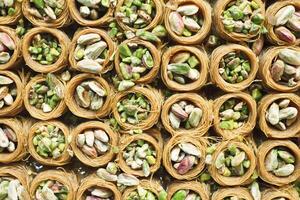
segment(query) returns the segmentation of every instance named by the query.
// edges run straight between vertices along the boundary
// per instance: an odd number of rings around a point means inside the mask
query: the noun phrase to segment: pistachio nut
[[[221,106],[219,113],[220,119],[220,128],[226,130],[233,130],[243,126],[244,123],[246,123],[249,115],[249,110],[247,104],[239,99],[232,98],[228,100]]]
[[[137,30],[136,32],[136,36],[140,38],[144,40],[146,40],[152,42],[156,42],[160,43],[161,41],[161,39],[153,33],[148,31],[142,30]],[[134,33],[132,36],[133,37],[129,37],[127,36],[128,39],[130,39],[134,37],[135,37]]]
[[[35,192],[35,197],[38,199],[50,199],[63,200],[67,199],[69,192],[69,188],[58,181],[54,180],[45,180],[45,181],[40,182]]]
[[[168,17],[168,21],[170,25],[172,31],[179,36],[188,37],[195,35],[201,28],[203,24],[203,21],[202,16],[199,12],[199,9],[197,5],[193,4],[182,4],[184,5],[179,5],[176,11],[172,11]]]
[[[65,150],[66,149],[67,141],[64,134],[60,128],[56,126],[52,125],[43,125],[41,126],[35,130],[35,134],[32,141],[34,147],[37,154],[42,157],[48,159],[53,159],[55,160],[60,158]]]
[[[273,173],[277,176],[281,177],[285,177],[290,175],[294,172],[295,168],[296,167],[292,164],[287,164],[285,165],[284,165],[281,167],[273,171]]]
[[[253,99],[257,102],[261,100],[264,94],[263,87],[260,83],[254,83],[250,85],[249,90],[250,93]]]
[[[93,187],[86,190],[88,191],[85,198],[87,200],[104,199],[112,199],[114,198],[114,194],[113,193],[110,189],[104,188],[98,186],[94,186],[96,187]]]
[[[59,43],[57,37],[56,39],[53,35],[46,33],[42,33],[44,34],[37,34],[33,37],[29,47],[28,50],[30,54],[32,60],[33,60],[43,65],[50,65],[55,63],[58,59],[61,54],[62,50],[61,46]]]
[[[271,75],[274,81],[280,81],[282,76],[283,76],[285,67],[285,63],[281,60],[280,61],[279,59],[275,61],[271,67],[270,71],[271,73]]]
[[[210,48],[214,48],[218,46],[220,43],[220,38],[218,36],[214,35],[210,35],[208,38],[207,43],[206,41],[206,46]]]
[[[294,13],[292,17],[288,20],[287,27],[288,27],[293,31],[300,32],[300,17],[299,12],[295,13]]]
[[[187,196],[187,191],[185,190],[180,190],[176,191],[172,197],[172,200],[180,200],[184,199],[185,200]]]
[[[295,123],[298,115],[298,109],[293,105],[289,99],[279,99],[271,104],[267,111],[266,116],[266,120],[275,128],[281,130],[285,130],[290,126]]]
[[[200,179],[201,182],[206,182],[212,179],[211,175],[209,173],[205,172],[201,174]]]
[[[118,178],[116,174],[111,173],[107,170],[102,168],[99,168],[96,173],[98,177],[105,180],[106,181],[112,182],[116,182]]]
[[[259,185],[256,181],[254,182],[250,185],[250,192],[254,200],[261,200],[261,195],[262,197],[260,190]]]
[[[135,83],[129,80],[124,80],[120,81],[117,87],[118,89],[118,91],[124,91],[134,86],[135,84]]]
[[[283,26],[279,26],[281,27],[277,27],[274,31],[274,32],[279,39],[286,42],[291,44],[295,43],[296,39],[296,37],[290,30]]]
[[[195,167],[199,162],[201,157],[201,153],[199,149],[193,144],[189,142],[182,142],[173,147],[170,153],[170,155],[173,167],[176,169],[177,173],[183,175],[187,173]]]
[[[107,164],[106,171],[112,174],[117,174],[118,170],[118,169],[117,165],[113,162],[110,162]]]
[[[172,31],[173,31],[178,35],[182,35],[184,31],[184,26],[185,26],[183,22],[183,20],[181,16],[178,12],[171,12],[169,16],[169,20],[168,18],[170,25]]]
[[[152,31],[153,34],[156,35],[156,36],[161,38],[166,36],[167,35],[167,31],[163,25],[157,25]]]
[[[62,72],[61,76],[60,76],[63,81],[67,82],[71,79],[71,75],[70,71],[66,70],[67,71]]]
[[[63,96],[63,92],[60,83],[59,79],[53,74],[50,73],[46,75],[46,80],[33,84],[29,92],[28,101],[29,99],[29,104],[37,109],[41,109],[44,113],[48,113],[52,111],[57,107],[61,100]]]
[[[201,196],[196,192],[192,190],[187,190],[179,189],[181,190],[177,190],[173,195],[171,199],[172,200],[201,200]]]
[[[277,11],[277,12],[274,17],[274,23],[275,21],[274,25],[276,26],[285,25],[292,17],[295,12],[295,7],[292,5],[288,5],[284,7],[283,7]]]
[[[151,109],[151,104],[150,104],[148,99],[143,95],[139,93],[134,93],[136,94],[131,93],[126,96],[119,102],[117,104],[118,113],[120,114],[121,118],[122,121],[131,124],[137,124],[142,121],[147,119],[150,113]]]
[[[135,186],[139,184],[139,179],[132,175],[127,174],[123,173],[122,173],[118,175],[117,179],[117,183],[122,185],[129,186]]]
[[[272,171],[276,169],[277,169],[279,163],[278,160],[278,151],[275,149],[271,150],[267,155],[265,161],[265,166],[267,171]]]
[[[288,148],[284,147],[276,147],[271,150],[268,153],[265,158],[265,166],[267,171],[275,175],[275,176],[284,177],[291,175],[294,172],[295,168],[295,161],[296,163],[295,157]]]
[[[292,65],[296,65],[296,66],[300,65],[300,52],[295,51],[297,50],[294,50],[287,48],[282,50],[281,50],[278,55],[280,59],[281,59],[286,63]]]
[[[260,54],[262,51],[264,44],[264,37],[262,36],[260,37],[256,40],[253,42],[252,46],[251,50],[252,48],[252,50],[257,56],[260,55]]]

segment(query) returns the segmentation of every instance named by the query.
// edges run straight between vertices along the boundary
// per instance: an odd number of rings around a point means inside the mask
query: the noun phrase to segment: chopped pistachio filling
[[[104,130],[100,129],[88,129],[90,130],[86,130],[82,133],[77,136],[77,145],[81,150],[83,153],[92,158],[95,158],[104,154],[109,151],[110,147],[110,139],[108,135]]]
[[[35,192],[35,198],[38,200],[45,200],[43,199],[52,200],[65,200],[68,198],[68,194],[69,192],[68,188],[59,182],[55,180],[49,180],[41,182]]]
[[[279,51],[278,55],[270,67],[271,78],[272,77],[274,81],[281,85],[292,87],[296,86],[299,83],[300,79],[300,52],[288,48],[284,48]]]
[[[203,25],[203,18],[198,6],[194,4],[182,4],[181,6],[180,4],[176,11],[172,11],[169,16],[168,19],[171,29],[176,35],[180,36],[189,37],[195,35],[200,30]]]
[[[265,169],[276,176],[281,177],[286,177],[292,174],[295,170],[296,159],[295,157],[288,148],[279,146],[281,147],[276,147],[269,151],[265,158]]]
[[[272,103],[269,107],[266,113],[266,119],[269,124],[273,127],[279,130],[284,131],[289,127],[296,123],[298,115],[298,110],[289,99],[281,99]]]
[[[191,53],[186,51],[186,52],[182,51],[177,53],[171,57],[170,61],[167,67],[167,74],[169,78],[170,79],[180,84],[186,84],[191,83],[198,80],[200,78],[199,65],[199,61],[197,57]]]
[[[10,78],[4,75],[0,75],[0,109],[5,108],[12,105],[14,102],[17,96],[17,90],[15,82]]]
[[[201,155],[201,153],[199,149],[194,144],[187,142],[186,143],[182,142],[183,143],[180,143],[174,147],[173,148],[170,153],[170,157],[174,168],[178,173],[179,174],[183,175],[187,173],[195,167],[199,162]]]
[[[231,52],[225,55],[222,59],[219,64],[219,73],[226,82],[234,84],[235,83],[239,83],[247,79],[251,70],[251,65],[249,60],[242,52],[234,51],[236,52]]]
[[[61,46],[58,42],[57,38],[56,38],[50,34],[46,33],[42,33],[44,34],[37,34],[34,36],[28,49],[32,59],[39,63],[43,65],[50,65],[56,62],[61,54],[62,50]]]
[[[173,195],[171,199],[172,200],[191,200],[189,199],[197,200],[201,200],[201,196],[196,192],[192,190],[185,189],[181,189],[177,191],[173,194]]]
[[[99,19],[104,16],[107,12],[110,6],[110,4],[114,4],[116,2],[113,0],[76,0],[77,9],[78,9],[81,16],[82,17],[88,20],[95,20]]]
[[[89,188],[85,193],[85,200],[103,200],[101,199],[110,200],[114,200],[114,195],[112,191],[110,189],[98,187],[96,185],[95,187]]]
[[[0,177],[0,199],[3,200],[22,200],[26,197],[24,197],[25,189],[21,184],[19,180],[11,177]]]
[[[172,128],[176,129],[180,129],[182,127],[187,130],[190,129],[197,128],[202,118],[203,113],[202,109],[201,109],[190,102],[182,100],[182,101],[177,102],[172,105],[169,114],[169,120],[172,127]]]
[[[15,4],[16,1],[14,0],[4,0],[0,1],[0,16],[3,17],[8,16],[12,16],[16,13]]]
[[[151,70],[154,66],[154,61],[151,53],[147,47],[140,45],[136,43],[128,43],[126,44],[122,44],[117,48],[119,48],[120,56],[121,61],[119,65],[122,76],[125,80],[137,80]]]
[[[12,38],[6,33],[4,32],[0,32],[0,64],[5,64],[9,62],[13,54],[16,47],[16,45]]]
[[[218,170],[218,173],[224,176],[229,177],[237,177],[242,176],[246,173],[249,168],[251,164],[249,159],[247,155],[243,150],[239,148],[234,145],[229,145],[228,148],[218,154],[216,159],[214,165]]]
[[[34,108],[41,109],[44,113],[48,113],[52,111],[57,107],[61,100],[63,96],[62,88],[60,87],[58,78],[55,75],[51,74],[47,74],[46,79],[47,80],[37,83],[36,83],[31,87],[29,95],[29,101],[30,105],[36,107]]]
[[[35,132],[35,135],[32,141],[35,149],[38,154],[39,155],[47,159],[48,158],[57,159],[62,156],[62,154],[64,151],[66,146],[66,142],[67,142],[65,137],[64,134],[60,128],[52,125],[42,125],[44,126],[40,126]]]
[[[76,87],[76,91],[74,97],[76,102],[80,107],[94,111],[96,111],[102,108],[102,107],[104,103],[106,95],[107,97],[107,93],[106,91],[99,83],[94,80],[88,80],[84,81]]]
[[[145,200],[143,199],[152,200],[158,200],[157,196],[151,191],[142,187],[143,186],[137,186],[137,189],[133,191],[127,196],[126,200]]]
[[[93,73],[101,72],[104,63],[107,58],[108,54],[108,46],[105,40],[101,39],[100,35],[96,33],[88,33],[90,34],[85,34],[80,36],[77,40],[77,44],[75,50],[74,57],[77,62],[77,65],[79,69],[85,70],[89,72],[95,72]]]
[[[125,0],[119,11],[119,12],[116,13],[116,18],[120,19],[122,23],[126,24],[128,26],[133,28],[140,29],[144,28],[149,25],[156,15],[156,13],[155,4],[153,0]]]
[[[235,98],[232,98],[228,100],[221,106],[219,113],[220,119],[220,123],[219,125],[221,129],[228,130],[233,130],[238,128],[244,125],[245,122],[247,122],[249,115],[249,109],[246,103],[243,101],[239,99]]]
[[[148,177],[150,174],[150,167],[156,163],[156,157],[157,153],[151,144],[144,140],[136,140],[138,141],[134,141],[127,146],[124,150],[123,153],[123,157],[126,163],[131,169],[136,170],[142,170],[145,177]]]
[[[124,97],[121,101],[117,103],[117,108],[120,115],[122,121],[131,124],[137,124],[142,121],[147,119],[149,115],[151,110],[151,106],[148,100],[143,94],[137,93],[131,93]]]
[[[64,0],[30,0],[30,7],[28,11],[31,15],[38,18],[46,21],[46,22],[50,21],[55,20],[62,14],[63,10],[63,5],[65,4]]]
[[[261,11],[261,9],[258,3],[257,3],[253,0],[252,1],[248,0],[238,0],[236,1],[231,1],[226,7],[221,16],[224,27],[228,32],[232,32],[244,34],[256,35],[262,32],[263,28],[264,28],[263,24],[265,19]]]
[[[0,124],[0,153],[11,153],[15,151],[18,143],[17,135],[16,134],[11,128],[4,124]]]

